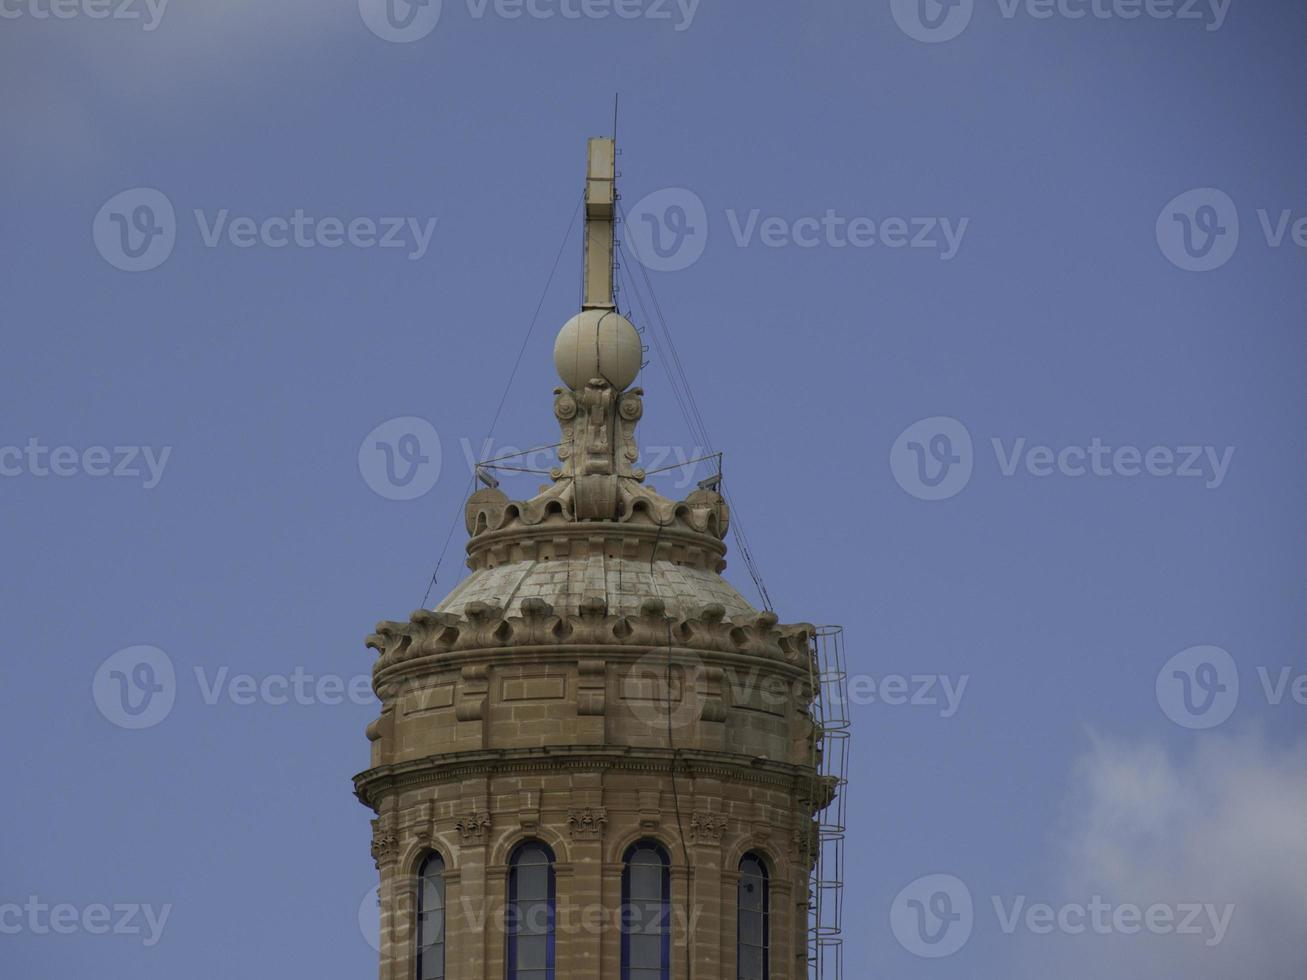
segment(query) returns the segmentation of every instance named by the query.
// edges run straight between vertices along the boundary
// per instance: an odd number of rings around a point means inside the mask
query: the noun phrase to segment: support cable
[[[716,453],[677,350],[645,266],[639,262],[638,250],[635,255],[654,316],[646,321],[650,323],[649,333],[659,353],[675,398],[692,435],[710,455]],[[723,478],[719,489],[732,512],[730,525],[736,546],[765,609],[772,612],[773,606],[728,485]],[[628,281],[642,310],[648,315],[637,279],[629,275]],[[619,201],[618,206],[623,223],[628,221]]]
[[[584,199],[583,193],[577,202],[532,316],[484,439],[491,438],[504,407],[509,393],[552,283]],[[475,467],[467,489],[455,512],[427,587],[420,608],[425,608],[431,592],[438,580],[438,575],[454,533],[463,504],[471,493],[476,483]]]

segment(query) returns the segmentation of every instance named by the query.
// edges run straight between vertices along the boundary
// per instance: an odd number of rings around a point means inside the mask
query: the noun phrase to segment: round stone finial
[[[604,378],[618,391],[624,390],[636,379],[641,365],[642,351],[639,333],[629,320],[612,310],[594,309],[584,311],[568,321],[559,332],[554,349],[554,361],[559,376],[570,389],[580,390],[593,378]]]

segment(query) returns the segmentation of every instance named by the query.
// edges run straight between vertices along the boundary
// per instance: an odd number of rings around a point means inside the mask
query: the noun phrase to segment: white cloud
[[[1077,766],[1067,821],[1063,863],[1064,901],[1087,902],[1096,894],[1113,904],[1198,903],[1235,906],[1227,933],[1218,944],[1208,945],[1202,936],[1158,935],[1062,935],[1030,937],[1023,941],[1023,956],[1040,976],[1213,980],[1301,980],[1307,976],[1307,941],[1303,916],[1307,906],[1307,741],[1278,749],[1260,738],[1211,735],[1196,739],[1194,748],[1179,760],[1159,745],[1093,737],[1091,748]]]

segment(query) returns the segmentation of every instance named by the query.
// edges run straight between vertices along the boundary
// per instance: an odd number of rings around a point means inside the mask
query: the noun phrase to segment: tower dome
[[[368,726],[371,766],[355,778],[355,794],[374,812],[372,850],[381,877],[381,980],[597,979],[624,976],[676,976],[694,980],[807,978],[808,889],[817,843],[815,816],[832,800],[833,784],[820,770],[820,729],[813,712],[818,672],[811,624],[782,625],[771,610],[758,611],[723,578],[730,514],[722,494],[702,486],[680,501],[663,496],[645,482],[634,433],[643,414],[639,334],[615,309],[611,290],[613,141],[591,140],[587,191],[586,308],[563,327],[553,353],[563,385],[553,390],[553,413],[561,431],[551,481],[527,500],[512,500],[495,485],[480,489],[465,502],[468,577],[433,608],[380,624],[366,642],[378,655],[372,672],[381,715]]]

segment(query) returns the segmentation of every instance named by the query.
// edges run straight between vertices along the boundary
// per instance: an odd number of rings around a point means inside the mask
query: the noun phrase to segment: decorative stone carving
[[[521,790],[519,799],[518,816],[519,824],[524,831],[532,833],[538,829],[540,821],[540,796],[539,791]]]
[[[485,843],[487,833],[491,826],[491,817],[489,811],[473,811],[458,819],[456,826],[465,845],[477,845]]]
[[[802,868],[809,868],[816,859],[820,840],[819,827],[816,822],[801,815],[795,814],[796,824],[790,829],[790,855],[796,866]]]
[[[428,846],[434,838],[434,827],[432,815],[432,803],[424,802],[417,805],[410,813],[410,822],[406,831],[421,845]]]
[[[607,810],[602,807],[585,807],[578,809],[574,808],[569,810],[568,820],[570,836],[575,840],[597,840],[601,838],[607,822]]]
[[[397,860],[399,848],[398,839],[391,826],[389,818],[380,817],[371,821],[373,833],[371,847],[371,854],[378,871]]]
[[[520,646],[627,645],[637,647],[667,646],[670,637],[675,646],[703,651],[750,654],[806,668],[812,656],[811,641],[816,629],[808,624],[779,625],[775,613],[764,612],[738,622],[725,617],[722,605],[711,602],[689,617],[668,617],[662,600],[651,596],[643,601],[638,616],[609,616],[604,598],[593,596],[583,600],[576,612],[559,614],[544,600],[524,600],[520,616],[506,615],[502,607],[475,602],[467,604],[465,616],[422,610],[414,613],[408,622],[386,621],[378,624],[376,632],[367,638],[367,645],[381,654],[373,672],[414,659],[446,653]],[[460,720],[478,720],[484,703],[484,677],[473,668],[464,668],[464,683],[458,709]]]
[[[691,815],[690,826],[690,835],[693,842],[704,844],[720,845],[727,823],[725,816],[719,813],[704,811],[696,811]]]

